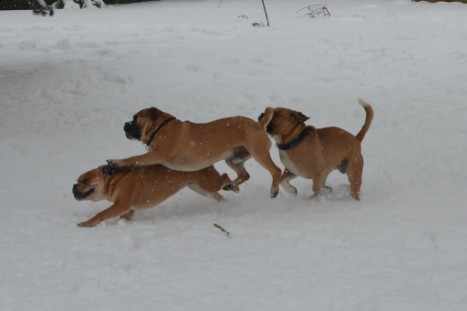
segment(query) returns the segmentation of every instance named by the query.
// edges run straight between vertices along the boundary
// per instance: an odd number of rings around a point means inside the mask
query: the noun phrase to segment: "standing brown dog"
[[[257,122],[245,117],[232,117],[216,120],[209,123],[198,124],[187,121],[182,122],[171,115],[156,108],[150,108],[142,110],[135,114],[132,121],[125,123],[124,130],[128,139],[136,139],[147,145],[148,153],[119,160],[108,160],[108,165],[105,171],[110,174],[114,168],[132,166],[140,166],[156,164],[161,164],[169,168],[181,171],[193,171],[205,168],[221,160],[225,160],[228,165],[238,174],[237,178],[233,181],[234,185],[233,190],[238,192],[238,185],[249,179],[249,175],[244,166],[244,162],[252,156],[256,161],[269,171],[272,176],[272,184],[270,192],[271,198],[278,195],[281,171],[273,162],[269,153],[271,143],[262,126]]]
[[[212,166],[199,171],[189,172],[183,172],[175,171],[159,165],[154,165],[120,170],[111,175],[107,175],[102,172],[102,167],[91,170],[81,175],[72,189],[75,199],[97,201],[106,199],[114,203],[110,207],[86,221],[79,224],[80,227],[92,227],[104,220],[119,216],[130,221],[135,209],[150,208],[162,202],[186,186],[204,196],[211,197],[217,201],[224,200],[218,192],[222,187],[232,182],[226,174],[220,175],[216,169]]]
[[[362,173],[364,161],[361,152],[361,143],[371,124],[374,113],[370,104],[360,99],[360,103],[366,112],[366,119],[362,128],[356,136],[340,128],[332,127],[317,129],[312,126],[306,126],[304,122],[310,118],[301,113],[285,108],[267,108],[264,113],[260,115],[259,122],[265,127],[267,132],[273,137],[277,144],[281,161],[286,168],[281,177],[281,184],[285,190],[294,195],[298,194],[296,189],[288,182],[297,176],[312,179],[314,196],[319,194],[329,173],[336,168],[341,172],[347,174],[350,183],[351,195],[355,200],[359,200],[359,193],[362,180]]]

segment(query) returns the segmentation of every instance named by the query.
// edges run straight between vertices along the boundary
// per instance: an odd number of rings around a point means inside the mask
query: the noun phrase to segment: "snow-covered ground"
[[[296,11],[315,2],[300,0],[266,0],[271,27],[252,27],[252,23],[265,21],[260,0],[170,0],[93,9],[57,11],[53,18],[37,17],[26,11],[0,11],[0,253],[0,311],[45,310],[315,310],[396,311],[431,310],[467,310],[467,169],[467,5],[414,3],[407,0],[327,0],[331,18],[302,19]],[[335,125],[356,133],[364,122],[364,110],[356,103],[359,96],[374,104],[375,120],[362,145],[366,163],[360,203],[351,200],[345,176],[334,172],[327,181],[334,191],[317,200],[309,200],[311,185],[310,180],[294,179],[300,195],[294,198],[282,190],[276,199],[269,199],[270,175],[252,160],[246,163],[253,178],[242,186],[240,194],[222,192],[228,201],[220,204],[184,189],[158,207],[137,213],[133,222],[109,221],[89,230],[75,225],[110,205],[106,202],[76,202],[70,190],[78,175],[109,160],[146,152],[142,144],[125,139],[122,125],[143,107],[156,106],[184,120],[203,122],[225,116],[242,115],[255,118],[268,106],[288,106],[311,116],[308,123],[319,127]],[[212,225],[219,224],[232,233],[230,239]],[[222,162],[216,167],[235,176]],[[277,148],[270,150],[278,165]]]

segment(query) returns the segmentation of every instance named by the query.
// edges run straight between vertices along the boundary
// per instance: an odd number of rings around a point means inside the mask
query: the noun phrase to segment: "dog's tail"
[[[362,99],[359,99],[359,102],[362,106],[366,112],[366,117],[365,122],[363,126],[356,136],[357,140],[358,139],[361,143],[364,138],[372,122],[374,116],[374,112],[373,109],[370,104]]]

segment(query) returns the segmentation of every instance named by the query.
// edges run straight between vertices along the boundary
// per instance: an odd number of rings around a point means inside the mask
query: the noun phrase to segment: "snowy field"
[[[315,2],[300,0],[266,0],[271,27],[252,27],[252,23],[265,22],[260,0],[169,0],[94,9],[57,11],[53,18],[36,17],[27,11],[0,11],[0,211],[0,311],[148,310],[206,311],[271,310],[362,311],[467,310],[467,169],[467,5],[414,3],[407,0],[326,0],[331,18],[303,19],[296,11]],[[241,187],[241,193],[223,192],[226,202],[218,203],[185,189],[157,207],[136,213],[133,222],[111,220],[89,230],[75,226],[110,205],[106,202],[75,201],[70,190],[78,175],[113,158],[120,158],[145,152],[143,144],[125,139],[123,125],[138,110],[153,105],[182,119],[201,123],[225,116],[242,115],[255,118],[268,106],[288,106],[312,117],[307,123],[320,127],[336,125],[356,134],[364,122],[364,112],[357,102],[359,96],[373,104],[376,117],[362,145],[366,163],[360,203],[351,198],[345,176],[335,172],[327,179],[334,192],[312,201],[310,180],[294,179],[300,195],[293,197],[282,190],[276,199],[269,199],[270,175],[254,161],[246,162],[252,178]],[[212,225],[219,224],[231,233],[231,239]],[[234,176],[224,163],[216,167]],[[277,147],[270,152],[279,166]]]

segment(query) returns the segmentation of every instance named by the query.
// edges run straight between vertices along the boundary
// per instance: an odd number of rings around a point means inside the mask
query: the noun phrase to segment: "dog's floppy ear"
[[[159,115],[159,110],[156,108],[154,107],[152,107],[148,109],[149,115],[151,120],[153,120],[153,121],[157,119]]]
[[[270,107],[267,107],[264,113],[260,113],[262,114],[258,117],[258,121],[266,130],[266,128],[271,121],[273,117],[274,113],[274,109]]]
[[[309,117],[300,112],[296,111],[293,112],[293,117],[300,122],[304,122],[308,120],[309,118]]]

